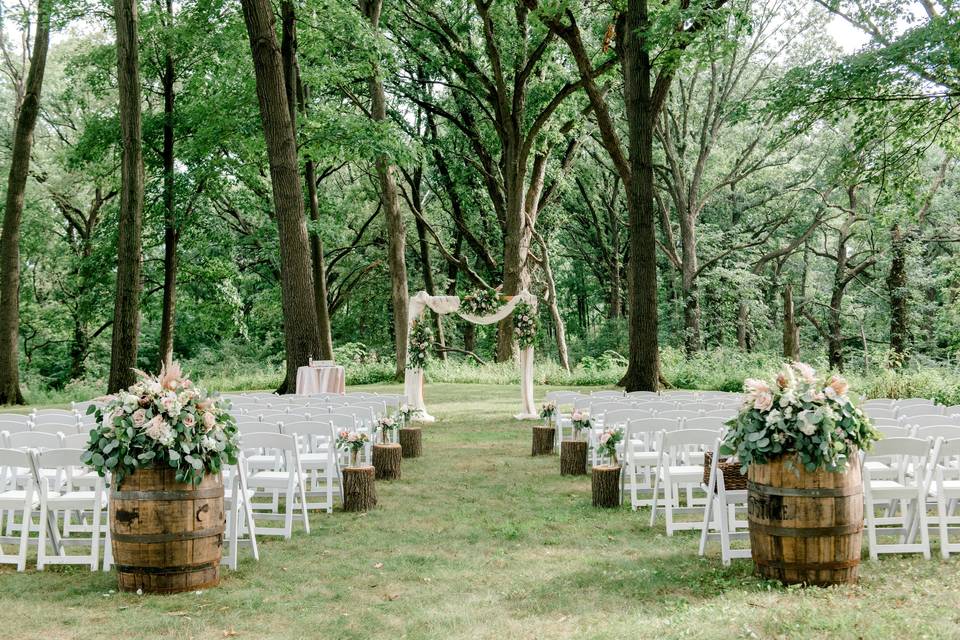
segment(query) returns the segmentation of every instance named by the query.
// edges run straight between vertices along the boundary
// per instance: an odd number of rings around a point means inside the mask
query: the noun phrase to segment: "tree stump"
[[[561,443],[560,469],[561,475],[585,475],[587,472],[587,442],[579,440],[566,440]]]
[[[621,505],[620,493],[620,477],[621,467],[617,465],[600,465],[592,468],[592,504],[596,507],[615,508]]]
[[[358,467],[345,467],[342,471],[343,475],[344,491],[343,507],[344,511],[359,512],[365,512],[376,506],[377,500],[375,485],[375,469],[371,466],[362,466]]]
[[[532,430],[532,456],[545,455],[550,455],[554,453],[555,437],[555,428],[546,426],[535,426]]]
[[[418,427],[406,427],[399,430],[399,442],[402,449],[402,458],[419,458],[422,454],[422,430]]]
[[[375,469],[375,477],[379,480],[393,480],[400,479],[401,475],[401,469],[402,449],[400,444],[395,443],[373,444],[372,464]]]

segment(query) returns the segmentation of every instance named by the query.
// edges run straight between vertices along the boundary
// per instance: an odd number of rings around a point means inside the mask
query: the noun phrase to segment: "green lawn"
[[[114,593],[114,575],[67,568],[17,574],[8,565],[0,570],[0,624],[3,638],[224,638],[406,638],[792,638],[960,638],[960,573],[957,561],[886,558],[876,564],[865,560],[858,588],[787,590],[752,578],[749,560],[723,569],[716,547],[701,560],[694,533],[667,538],[661,525],[648,529],[646,512],[596,510],[590,506],[589,479],[559,477],[557,458],[530,458],[529,424],[513,421],[520,393],[513,386],[433,385],[427,387],[427,402],[439,422],[424,428],[424,458],[405,461],[402,481],[378,484],[380,507],[368,514],[319,514],[312,517],[312,534],[296,533],[291,541],[261,538],[261,562],[244,559],[238,572],[226,571],[219,589],[166,597],[147,597]]]

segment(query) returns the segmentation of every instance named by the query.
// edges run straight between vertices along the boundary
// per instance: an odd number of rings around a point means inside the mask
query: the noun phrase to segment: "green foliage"
[[[422,316],[414,320],[411,326],[408,344],[408,349],[407,368],[412,369],[425,369],[433,343],[433,333],[428,320]]]

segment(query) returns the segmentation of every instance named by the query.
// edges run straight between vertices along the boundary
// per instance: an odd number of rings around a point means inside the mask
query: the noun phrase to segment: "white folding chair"
[[[951,542],[950,534],[960,534],[960,516],[957,512],[960,501],[960,446],[960,438],[941,441],[939,448],[939,458],[935,474],[935,487],[937,510],[937,522],[940,544],[941,558],[948,559],[951,553],[960,553],[960,541]]]
[[[919,438],[933,440],[940,438],[944,439],[945,441],[949,440],[960,439],[960,426],[952,425],[941,425],[937,426],[932,426],[920,427],[915,430],[913,436]]]
[[[86,564],[92,572],[98,569],[100,557],[100,531],[105,503],[102,478],[97,477],[92,491],[77,487],[72,479],[75,474],[82,474],[86,471],[81,459],[83,449],[52,449],[34,454],[36,478],[39,489],[40,519],[37,558],[37,569],[42,570],[49,564]],[[56,529],[60,520],[56,514],[63,511],[62,522],[67,523],[74,513],[81,515],[90,512],[90,536],[88,540],[62,534]],[[49,555],[46,545],[48,530],[59,535],[59,541],[53,540],[55,548],[59,546],[59,551]],[[86,546],[90,551],[85,554],[66,554],[67,546]],[[51,480],[50,474],[45,472],[54,471],[61,478],[56,486]]]
[[[933,400],[921,399],[900,400],[895,406],[898,418],[908,418],[912,416],[929,415],[937,415],[942,413],[944,407],[936,405]]]
[[[15,433],[28,431],[32,430],[29,421],[12,421],[0,419],[0,432]]]
[[[19,536],[6,535],[0,536],[0,563],[15,564],[19,572],[25,571],[26,566],[29,537],[33,512],[38,507],[34,482],[28,482],[21,488],[11,479],[16,469],[32,468],[31,454],[27,451],[11,449],[0,449],[0,514],[6,513],[11,522],[20,514],[20,532]],[[9,546],[16,545],[17,553],[7,553],[4,549],[4,545]]]
[[[653,502],[654,479],[659,461],[659,454],[655,447],[659,431],[679,429],[679,422],[667,419],[653,418],[641,418],[629,421],[624,435],[623,456],[624,471],[621,495],[630,495],[631,509],[636,510],[643,506],[651,506]]]
[[[888,470],[878,475],[870,464],[863,464],[864,486],[864,505],[871,559],[876,560],[880,553],[921,553],[929,559],[930,551],[926,505],[926,490],[925,483],[928,463],[931,455],[931,441],[922,439],[905,437],[884,438],[874,444],[872,450],[864,454],[864,461],[869,462],[876,458],[894,459]],[[918,516],[921,542],[913,543],[907,540]],[[900,538],[898,543],[879,543],[878,538],[882,535],[895,535]],[[883,507],[886,512],[882,515],[876,514],[878,507]]]
[[[255,493],[249,489],[247,478],[246,459],[241,451],[238,456],[237,464],[229,469],[229,476],[224,483],[225,487],[224,505],[228,513],[227,528],[225,535],[228,548],[226,554],[226,566],[235,571],[238,565],[239,543],[244,542],[249,543],[254,560],[259,562],[259,551],[256,538],[254,514],[251,504]]]
[[[275,491],[284,495],[283,513],[279,513],[279,503],[269,512],[263,512],[255,509],[255,524],[257,518],[264,520],[283,520],[283,527],[256,525],[253,532],[260,535],[280,535],[289,540],[292,534],[294,512],[299,508],[302,512],[304,529],[308,534],[310,530],[307,512],[303,507],[306,503],[304,476],[295,439],[290,435],[278,433],[253,433],[242,435],[242,448],[263,450],[268,455],[275,455],[279,468],[272,470],[257,470],[248,474],[249,488],[258,494],[264,492],[271,494]]]
[[[704,511],[704,517],[700,540],[699,555],[704,557],[708,540],[719,540],[721,545],[721,558],[724,566],[729,566],[733,558],[751,558],[751,550],[749,545],[745,548],[733,548],[731,540],[749,540],[748,522],[737,517],[738,511],[742,513],[747,508],[748,494],[747,489],[727,490],[724,477],[719,468],[721,439],[717,438],[712,450],[711,466],[707,490],[708,499]]]
[[[952,416],[934,415],[918,415],[914,416],[905,416],[901,418],[901,423],[905,426],[917,428],[920,427],[945,426],[954,426],[958,425]]]
[[[301,448],[299,456],[301,467],[306,477],[305,495],[306,499],[305,506],[307,510],[324,510],[328,513],[332,513],[334,500],[333,484],[340,479],[333,426],[330,422],[293,422],[283,426],[284,433],[294,436]]]
[[[679,430],[661,432],[658,442],[658,467],[655,479],[651,512],[650,527],[655,524],[658,507],[658,490],[662,485],[663,491],[662,505],[665,511],[667,536],[672,536],[674,531],[686,529],[700,529],[703,521],[675,521],[675,516],[686,514],[702,514],[702,510],[694,505],[693,498],[694,489],[703,489],[703,463],[698,464],[690,460],[690,453],[699,454],[699,458],[702,462],[702,451],[714,445],[720,434],[717,430],[681,429]],[[680,507],[679,494],[681,489],[686,489],[687,503],[685,507]]]
[[[864,413],[872,420],[883,418],[897,419],[897,409],[893,406],[883,406],[877,405],[863,408]]]
[[[912,427],[884,425],[873,424],[877,429],[885,438],[896,437],[913,437],[914,433],[914,429]]]

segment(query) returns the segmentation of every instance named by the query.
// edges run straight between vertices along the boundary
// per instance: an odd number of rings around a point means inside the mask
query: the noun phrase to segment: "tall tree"
[[[143,218],[144,170],[142,153],[139,57],[138,16],[136,0],[114,0],[118,70],[119,112],[122,146],[120,204],[117,247],[118,258],[110,372],[107,392],[114,393],[133,384],[135,379],[134,368],[137,362],[140,323],[139,306],[142,283],[141,231]]]
[[[40,0],[38,7],[33,52],[22,98],[18,107],[13,138],[12,155],[8,178],[2,232],[0,236],[0,404],[23,404],[23,399],[19,384],[19,352],[20,228],[35,125],[40,109],[40,100],[49,42],[52,0]]]
[[[169,364],[173,357],[173,348],[176,304],[177,248],[180,234],[176,212],[175,191],[175,161],[174,138],[175,75],[172,45],[174,17],[173,0],[165,0],[163,68],[161,74],[164,107],[162,153],[163,183],[164,237],[164,277],[159,354],[161,364]]]
[[[311,354],[320,354],[320,348],[309,245],[291,110],[288,99],[283,60],[276,36],[274,14],[269,0],[241,0],[253,61],[258,99],[270,170],[274,205],[279,235],[281,267],[281,287],[286,357],[286,377],[280,388],[284,394],[295,391],[297,368],[308,363]]]
[[[388,263],[391,279],[391,291],[393,311],[393,324],[396,349],[396,377],[401,378],[406,367],[408,310],[408,286],[405,256],[405,226],[399,206],[395,173],[396,169],[387,153],[380,153],[375,160],[379,184],[380,199],[386,220]],[[370,116],[373,121],[380,123],[387,121],[385,93],[380,63],[373,59],[368,84],[371,99]],[[375,37],[379,37],[382,0],[361,0],[360,7],[363,14],[368,20]]]

